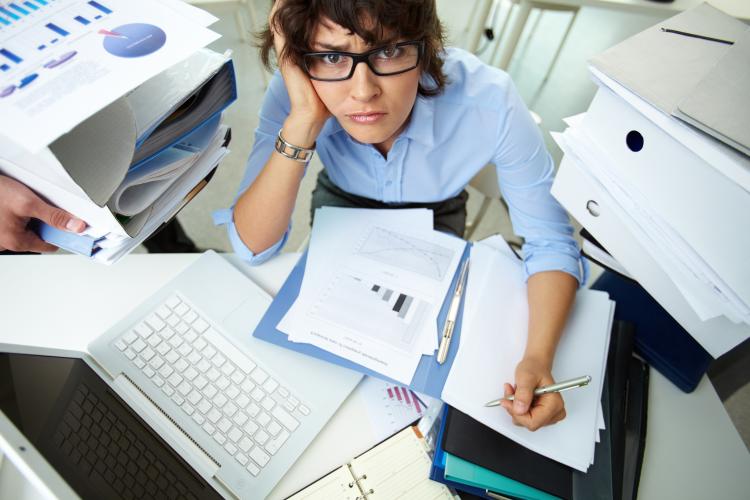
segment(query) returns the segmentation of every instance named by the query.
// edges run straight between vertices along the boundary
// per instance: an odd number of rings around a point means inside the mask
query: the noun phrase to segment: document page
[[[552,375],[559,381],[589,374],[593,379],[588,386],[563,393],[567,415],[563,421],[533,432],[514,425],[511,418],[502,407],[486,408],[484,404],[502,396],[503,382],[513,383],[515,366],[522,357],[528,332],[528,311],[527,294],[520,261],[480,243],[472,247],[472,271],[469,275],[460,346],[442,394],[444,401],[527,448],[582,471],[586,471],[593,460],[594,447],[599,426],[598,416],[614,305],[604,292],[580,290],[557,350]]]
[[[425,228],[406,223],[403,217],[393,224],[394,215],[384,211],[360,211],[347,213],[345,209],[330,209],[317,213],[303,284],[298,298],[278,326],[281,331],[287,333],[290,341],[309,343],[362,365],[408,385],[423,353],[432,354],[437,347],[437,317],[459,263],[465,244],[463,240]]]
[[[4,3],[0,15],[0,113],[3,117],[0,127],[0,134],[33,152],[37,152],[90,116],[137,86],[218,38],[217,34],[204,27],[206,20],[197,21],[197,15],[183,16],[188,10],[175,10],[172,2],[167,7],[158,0],[31,0]]]

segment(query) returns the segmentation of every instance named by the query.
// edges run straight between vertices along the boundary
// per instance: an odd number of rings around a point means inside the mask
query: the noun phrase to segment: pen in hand
[[[534,396],[539,396],[545,394],[557,392],[562,392],[571,389],[585,386],[591,381],[591,377],[587,375],[545,386],[539,387],[534,391]],[[514,395],[509,396],[491,401],[485,404],[485,407],[489,407],[500,406],[502,401],[514,401]]]

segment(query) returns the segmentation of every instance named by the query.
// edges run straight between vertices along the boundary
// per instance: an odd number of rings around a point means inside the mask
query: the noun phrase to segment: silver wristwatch
[[[288,158],[301,163],[307,166],[312,158],[314,153],[314,147],[309,149],[296,146],[289,143],[282,137],[280,129],[275,144],[275,148],[278,153]]]

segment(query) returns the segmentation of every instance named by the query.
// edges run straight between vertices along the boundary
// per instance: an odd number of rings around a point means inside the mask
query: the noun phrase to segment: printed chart
[[[48,51],[68,38],[77,36],[86,31],[90,31],[90,25],[104,18],[113,11],[104,4],[96,1],[69,2],[65,3],[54,0],[19,0],[0,7],[0,72],[9,72],[24,62],[36,59],[42,53]]]
[[[84,35],[92,29],[89,25],[105,18],[114,11],[102,3],[95,1],[29,0],[17,0],[5,4],[0,2],[0,85],[0,98],[7,97],[36,81],[45,72],[64,65],[73,59],[79,53],[75,50],[64,51],[65,42]]]
[[[401,350],[411,351],[422,324],[422,319],[428,308],[427,303],[405,293],[396,291],[348,274],[339,274],[334,277],[327,287],[322,292],[309,312],[311,317],[345,328],[354,334],[362,334]]]
[[[390,265],[436,280],[442,280],[448,270],[454,256],[454,252],[448,248],[401,233],[379,227],[373,227],[362,243],[354,252],[358,255]]]
[[[372,377],[366,377],[362,382],[361,396],[365,401],[371,422],[379,438],[382,439],[398,431],[423,416],[432,401],[429,397],[418,394],[406,387],[394,384]]]
[[[166,40],[166,33],[160,28],[151,24],[139,23],[134,23],[117,27],[111,31],[100,30],[99,33],[105,36],[104,43],[105,50],[114,56],[129,58],[145,56],[155,52],[163,46]]]

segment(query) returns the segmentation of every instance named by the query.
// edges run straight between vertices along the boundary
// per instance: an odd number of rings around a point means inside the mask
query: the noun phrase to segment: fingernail
[[[79,220],[80,219],[70,218],[66,225],[66,229],[69,231],[76,232],[82,231],[84,229],[84,225],[83,221]]]

